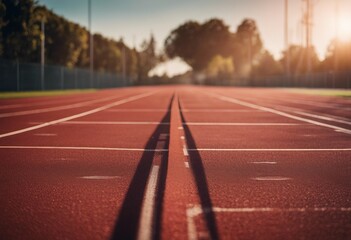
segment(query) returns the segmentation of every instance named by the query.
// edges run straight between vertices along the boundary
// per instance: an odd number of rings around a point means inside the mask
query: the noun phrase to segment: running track
[[[139,87],[108,90],[91,93],[52,97],[0,100],[0,239],[351,239],[351,100],[332,97],[322,97],[298,94],[279,89],[258,89],[181,86]]]

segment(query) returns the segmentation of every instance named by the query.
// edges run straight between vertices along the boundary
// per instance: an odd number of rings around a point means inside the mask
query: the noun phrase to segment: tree
[[[234,72],[234,67],[233,62],[231,57],[225,58],[220,55],[215,55],[209,63],[206,70],[207,76],[209,79],[214,80],[220,80],[229,79],[232,75]]]
[[[231,40],[231,51],[237,71],[237,74],[242,77],[249,77],[252,73],[254,65],[258,60],[264,52],[263,48],[263,44],[259,34],[259,32],[255,21],[251,19],[244,19],[237,29],[236,33],[232,35]]]
[[[267,50],[262,53],[257,60],[253,65],[252,75],[255,76],[267,76],[278,75],[283,73],[283,69],[282,64],[278,61],[275,60],[271,53],[270,54]]]
[[[8,59],[17,59],[21,60],[30,61],[33,59],[33,53],[38,46],[40,46],[40,28],[33,23],[34,19],[32,18],[35,7],[35,2],[32,0],[23,0],[19,1],[9,0],[2,0],[2,10],[5,6],[5,13],[6,14],[2,13],[2,22],[5,23],[1,28],[2,41],[3,47],[3,56]]]
[[[3,0],[0,0],[0,58],[3,54],[3,44],[2,29],[5,25],[4,16],[5,18],[6,12],[6,8],[3,2],[1,1]]]
[[[172,31],[165,41],[165,51],[170,58],[179,57],[192,67],[194,71],[201,71],[205,69],[213,57],[217,55],[228,55],[227,48],[230,37],[229,27],[220,19],[212,19],[202,24],[194,21],[189,21],[180,26]]]
[[[138,81],[142,81],[147,78],[148,78],[148,74],[151,69],[155,67],[158,62],[158,57],[156,53],[156,42],[153,35],[151,34],[150,38],[148,41],[144,41],[142,44],[142,49],[138,55],[137,58],[138,77]]]
[[[296,75],[302,74],[306,74],[307,72],[307,51],[306,47],[301,46],[297,45],[292,45],[289,47],[290,61],[290,68],[292,73]],[[313,46],[310,50],[310,54],[311,60],[312,71],[316,71],[318,68],[320,62],[317,55],[315,50]],[[287,51],[283,51],[283,56],[281,60],[280,59],[281,64],[284,64],[286,60],[287,55]]]
[[[321,66],[321,70],[328,71],[350,71],[351,69],[351,40],[349,41],[344,42],[337,39],[334,39],[329,45],[327,54],[326,59],[322,62]]]

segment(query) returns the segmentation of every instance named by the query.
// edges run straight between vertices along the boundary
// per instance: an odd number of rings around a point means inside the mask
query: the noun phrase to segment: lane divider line
[[[305,151],[308,152],[329,151],[351,151],[351,148],[346,148],[334,149],[328,148],[330,149],[214,149],[201,148],[197,149],[187,149],[189,152],[194,151],[220,151],[227,152],[234,151],[232,152],[243,151],[255,151],[260,152],[260,151],[264,152],[269,151],[275,151],[282,152],[286,151],[301,152]]]
[[[53,133],[39,133],[37,134],[32,134],[35,136],[49,136],[47,137],[52,136],[57,136],[57,134]]]
[[[50,112],[54,111],[63,110],[81,107],[109,100],[119,98],[124,96],[117,96],[119,97],[114,96],[110,96],[105,98],[92,100],[84,102],[71,104],[67,105],[54,107],[46,108],[31,110],[22,111],[16,112],[4,113],[0,114],[0,118],[1,118],[26,115],[33,114]]]
[[[333,129],[334,130],[338,130],[343,133],[350,134],[351,134],[351,130],[339,127],[333,125],[327,124],[301,117],[300,117],[287,113],[277,110],[271,108],[265,107],[251,103],[239,100],[234,98],[228,97],[213,93],[204,93],[213,96],[220,100],[237,104],[251,108],[260,110],[272,113],[278,115],[297,120],[313,124],[319,126]]]
[[[229,123],[223,122],[217,122],[219,123],[213,122],[188,122],[183,124],[183,125],[194,126],[296,126],[301,125],[303,124],[289,123],[239,123],[227,122]]]
[[[159,172],[159,168],[161,168],[157,165],[153,165],[148,181],[146,190],[142,207],[142,210],[139,225],[139,229],[137,239],[140,240],[149,240],[153,239],[154,220],[154,213],[155,209],[154,207],[155,203],[156,191]]]
[[[67,117],[48,122],[38,125],[22,129],[15,131],[9,132],[4,134],[0,134],[0,138],[2,138],[19,134],[26,132],[32,131],[38,129],[56,124],[68,121],[74,119],[92,114],[98,112],[102,111],[106,109],[126,103],[150,96],[156,93],[157,92],[150,92],[152,93],[148,93],[140,94],[117,101],[97,108],[77,114]]]
[[[0,146],[0,149],[46,149],[50,150],[51,149],[70,150],[91,150],[110,151],[129,151],[148,152],[168,152],[168,149],[153,149],[133,148],[122,148],[102,147],[69,147],[61,146],[63,147],[57,146]]]
[[[184,156],[189,156],[189,155],[186,145],[183,145],[183,152]]]
[[[145,122],[119,121],[66,121],[59,124],[75,124],[80,125],[78,124],[87,125],[126,125],[168,125],[171,123],[157,122]]]
[[[277,105],[273,107],[275,108],[283,111],[290,112],[297,114],[319,119],[327,121],[330,121],[340,123],[348,125],[351,125],[351,122],[340,118],[336,116],[330,116],[332,115],[326,116],[326,114],[318,113],[318,116],[317,113],[313,113],[309,111],[308,112],[304,110],[295,108],[287,107],[279,105]]]
[[[349,207],[323,207],[307,208],[303,207],[299,208],[283,208],[265,207],[259,208],[251,207],[253,208],[248,207],[244,208],[228,208],[214,207],[211,209],[202,209],[202,207],[198,205],[189,205],[188,207],[188,211],[187,211],[189,218],[193,218],[205,212],[227,213],[243,213],[264,212],[351,212],[351,208]]]

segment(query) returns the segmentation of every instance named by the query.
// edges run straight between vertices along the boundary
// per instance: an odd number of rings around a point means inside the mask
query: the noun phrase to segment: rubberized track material
[[[91,93],[39,98],[0,100],[0,239],[351,239],[351,99],[298,94],[281,89],[263,89],[179,86],[159,87],[137,87],[99,91]]]

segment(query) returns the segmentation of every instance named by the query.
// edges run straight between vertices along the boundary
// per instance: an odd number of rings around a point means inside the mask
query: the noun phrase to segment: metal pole
[[[94,67],[93,63],[94,59],[93,50],[93,42],[92,25],[92,13],[91,0],[88,0],[88,19],[89,25],[90,43],[90,55],[89,53],[90,59],[90,87],[93,88],[93,71]]]
[[[65,68],[61,67],[61,91],[63,89],[64,85],[64,69]]]
[[[75,70],[75,89],[77,89],[77,68],[75,68],[74,72]]]
[[[45,88],[44,84],[45,80],[45,47],[45,26],[44,19],[42,19],[41,22],[41,90],[44,90]]]
[[[20,75],[19,68],[19,61],[17,58],[16,65],[16,70],[17,84],[17,91],[21,90],[20,89],[20,77],[19,73]]]
[[[286,57],[286,75],[289,80],[290,74],[290,57],[289,40],[289,4],[289,0],[285,0],[285,39]]]
[[[334,55],[334,78],[336,78],[336,74],[338,70],[338,54],[339,38],[338,40],[339,34],[339,0],[336,0],[335,3],[335,38]]]
[[[124,44],[123,43],[122,57],[123,63],[122,61],[123,80],[126,81],[126,53]]]

